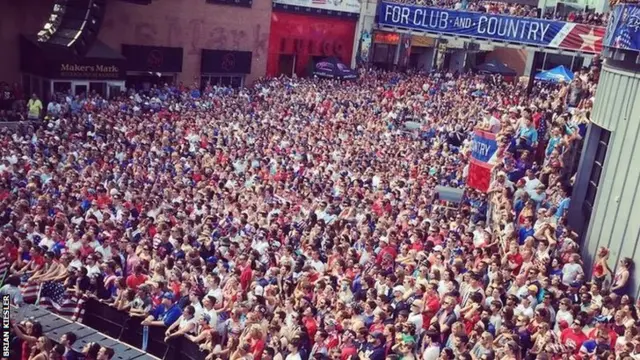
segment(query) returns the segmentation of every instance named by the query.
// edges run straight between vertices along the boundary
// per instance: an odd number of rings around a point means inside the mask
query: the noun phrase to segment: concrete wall
[[[145,6],[118,1],[110,1],[99,39],[119,51],[122,44],[180,47],[184,48],[183,71],[177,80],[191,83],[200,73],[201,48],[227,50],[252,51],[252,71],[250,76],[246,79],[248,83],[265,74],[271,12],[271,0],[253,0],[253,8],[247,8],[206,3],[205,0],[156,0],[153,4]]]
[[[620,259],[626,257],[632,258],[635,263],[632,273],[629,293],[634,296],[638,296],[640,285],[640,249],[638,245],[640,238],[640,202],[638,196],[640,189],[640,77],[636,69],[626,70],[620,67],[614,67],[608,60],[604,66],[598,87],[592,118],[594,124],[611,132],[609,143],[588,228],[582,245],[583,253],[590,268],[594,254],[600,246],[608,247],[610,251],[609,265],[614,272]],[[584,171],[585,163],[593,162],[593,154],[594,136],[590,136],[597,128],[590,129],[575,187],[574,194],[583,194],[590,172]],[[569,213],[576,211],[582,196],[577,199]]]
[[[492,60],[496,60],[500,61],[504,63],[514,70],[520,75],[525,74],[525,70],[527,59],[527,51],[525,50],[498,47],[496,46],[492,52],[487,55],[486,61]]]

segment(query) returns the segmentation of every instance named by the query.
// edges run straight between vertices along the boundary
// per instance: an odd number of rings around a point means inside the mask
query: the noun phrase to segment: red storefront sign
[[[286,69],[292,68],[295,61],[295,72],[300,76],[308,75],[308,70],[312,62],[321,58],[335,56],[347,65],[351,63],[356,25],[356,20],[316,16],[283,12],[273,12],[272,15],[269,42],[269,52],[267,62],[267,75],[274,76],[286,73]]]

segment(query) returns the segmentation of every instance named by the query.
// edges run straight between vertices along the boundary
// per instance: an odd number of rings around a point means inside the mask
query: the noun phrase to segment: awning
[[[134,45],[122,44],[122,53],[126,59],[126,71],[161,73],[182,73],[184,51],[182,47],[170,47],[152,46]]]
[[[35,37],[22,36],[20,40],[20,67],[22,72],[40,76],[51,79],[123,80],[125,76],[125,57],[99,40],[95,42],[84,57],[75,56],[66,48],[39,42]]]
[[[568,69],[565,66],[561,65],[549,70],[543,71],[535,75],[535,80],[553,82],[559,82],[563,81],[568,83],[572,81],[575,75]]]
[[[506,76],[516,76],[517,72],[509,67],[505,64],[501,62],[495,60],[491,60],[483,64],[476,67],[476,70],[482,73],[500,74]]]

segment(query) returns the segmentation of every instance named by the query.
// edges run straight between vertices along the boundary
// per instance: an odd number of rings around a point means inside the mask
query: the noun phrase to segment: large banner
[[[640,5],[634,4],[618,4],[610,14],[608,26],[604,42],[605,46],[628,50],[640,50]]]
[[[602,41],[605,35],[605,28],[602,27],[541,19],[444,9],[394,3],[382,1],[379,6],[379,25],[402,28],[409,30],[422,31],[431,33],[456,35],[482,39],[552,48],[581,51],[588,53],[600,53],[602,49]]]
[[[312,8],[330,11],[335,11],[360,14],[360,0],[273,0],[273,3],[277,4],[303,7]]]
[[[472,146],[471,160],[469,167],[469,172],[467,180],[467,186],[484,192],[488,191],[490,185],[492,169],[496,162],[497,151],[498,147],[495,134],[485,131],[479,130],[475,130]]]

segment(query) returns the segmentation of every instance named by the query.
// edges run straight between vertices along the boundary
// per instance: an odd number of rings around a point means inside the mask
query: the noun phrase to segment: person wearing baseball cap
[[[166,292],[162,297],[161,304],[154,308],[146,319],[142,321],[142,326],[152,326],[169,327],[178,320],[182,314],[182,310],[177,303],[174,303],[175,297],[172,292]]]
[[[358,355],[359,355],[360,359],[377,360],[384,360],[386,356],[386,352],[385,347],[386,338],[382,332],[374,332],[369,335],[368,342],[368,347],[365,351],[360,351]]]

